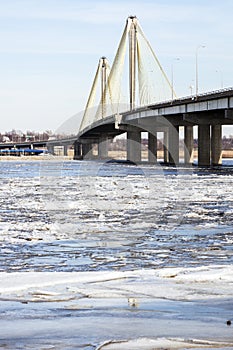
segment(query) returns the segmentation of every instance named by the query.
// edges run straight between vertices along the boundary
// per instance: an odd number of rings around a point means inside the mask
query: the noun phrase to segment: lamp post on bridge
[[[219,73],[220,77],[221,85],[221,89],[223,89],[223,75],[221,70],[216,70],[216,73]]]
[[[178,61],[181,59],[179,58],[174,58],[171,65],[171,79],[172,93],[172,101],[174,98],[174,70],[173,63],[174,61]]]
[[[203,45],[199,45],[198,47],[197,45],[196,52],[196,98],[198,95],[198,52],[200,48],[204,48],[207,46]]]
[[[193,90],[194,86],[192,85],[189,86],[191,97],[193,96]]]

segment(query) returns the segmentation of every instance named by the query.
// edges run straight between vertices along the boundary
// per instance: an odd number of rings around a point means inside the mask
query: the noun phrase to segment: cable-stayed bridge
[[[50,141],[46,145],[52,154],[54,146],[63,145],[66,153],[67,145],[74,145],[74,159],[84,159],[93,158],[93,145],[98,145],[98,158],[103,159],[108,158],[108,144],[115,136],[125,133],[127,134],[127,159],[138,163],[141,159],[141,132],[148,132],[148,161],[153,163],[157,162],[157,132],[163,133],[164,163],[179,164],[179,128],[184,127],[184,156],[186,164],[191,164],[193,160],[193,126],[198,126],[198,165],[221,164],[222,158],[221,142],[222,136],[222,125],[233,125],[233,89],[231,88],[204,94],[178,99],[174,90],[151,46],[145,36],[135,16],[131,16],[127,20],[112,66],[108,63],[107,57],[101,57],[97,69],[79,130],[75,137]],[[128,82],[126,89],[125,80],[126,75]],[[1,148],[6,148],[5,143]],[[16,149],[21,145],[15,145]]]
[[[87,159],[93,157],[93,145],[98,144],[98,158],[103,159],[108,158],[108,147],[109,141],[119,134],[127,133],[127,159],[136,162],[141,161],[141,132],[148,132],[148,160],[154,164],[157,160],[157,132],[163,133],[164,155],[164,163],[179,164],[179,127],[184,127],[184,147],[185,163],[190,164],[193,160],[193,126],[198,125],[198,165],[222,164],[221,153],[222,125],[233,125],[233,89],[231,88],[204,94],[178,99],[174,90],[150,44],[146,38],[136,17],[131,15],[127,20],[112,66],[111,67],[106,57],[101,57],[97,69],[82,120],[78,134],[73,138],[57,141],[52,141],[47,144],[50,149],[57,144],[63,145],[74,144],[74,159]],[[125,87],[124,80],[126,75],[128,79],[128,88]]]

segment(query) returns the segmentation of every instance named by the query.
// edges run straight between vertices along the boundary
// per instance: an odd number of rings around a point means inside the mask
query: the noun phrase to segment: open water
[[[69,161],[55,158],[50,160],[36,161],[0,161],[0,181],[1,185],[0,200],[0,269],[2,288],[0,292],[2,323],[0,327],[0,348],[13,349],[79,349],[107,349],[103,344],[107,341],[123,341],[127,349],[132,348],[126,342],[135,339],[142,349],[154,349],[152,342],[159,337],[178,337],[192,341],[199,336],[202,341],[219,341],[218,348],[232,348],[233,332],[231,326],[226,326],[226,321],[233,318],[233,298],[228,291],[233,282],[224,286],[223,294],[214,293],[219,303],[201,305],[197,298],[188,302],[187,285],[183,282],[183,293],[177,300],[174,284],[174,297],[167,295],[167,290],[164,286],[164,276],[159,276],[161,285],[152,279],[149,284],[161,288],[161,295],[143,293],[138,296],[138,286],[146,283],[147,273],[159,273],[165,269],[172,271],[184,271],[188,276],[191,271],[209,271],[210,275],[213,269],[232,268],[233,261],[233,162],[226,160],[223,167],[212,168],[156,166],[118,164],[94,161]],[[79,274],[99,276],[109,273],[112,280],[116,274],[121,273],[128,279],[132,271],[139,274],[137,284],[120,294],[102,282],[98,295],[92,295],[91,281],[86,281],[85,294],[78,285]],[[37,291],[47,272],[51,276],[61,276],[60,284],[65,288],[58,291],[58,282],[43,284],[50,291]],[[207,331],[203,333],[202,322],[206,325],[206,315],[204,311],[210,307]],[[205,291],[198,291],[206,301],[212,280]],[[79,300],[79,313],[73,304],[67,305],[68,300]],[[96,321],[103,325],[99,332],[95,330]],[[136,295],[141,300],[139,308],[132,295]],[[92,306],[83,305],[89,302],[88,298],[94,298]],[[192,322],[193,334],[187,326],[188,321]],[[63,335],[64,321],[68,328]],[[122,349],[119,344],[110,348]],[[171,330],[171,319],[175,326]],[[53,298],[57,292],[60,298]],[[219,326],[219,333],[213,331]],[[174,342],[166,348],[175,346]],[[209,348],[215,348],[211,342]],[[133,349],[138,349],[134,343]]]

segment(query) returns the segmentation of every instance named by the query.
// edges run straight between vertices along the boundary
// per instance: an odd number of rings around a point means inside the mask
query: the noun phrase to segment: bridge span
[[[136,162],[141,162],[141,132],[148,132],[148,161],[151,163],[157,163],[157,132],[163,133],[164,156],[164,162],[170,164],[179,164],[179,131],[180,127],[184,127],[184,160],[186,165],[192,164],[194,147],[193,140],[193,127],[198,126],[198,163],[200,166],[219,165],[222,163],[222,125],[233,125],[233,88],[229,88],[200,95],[196,97],[188,97],[149,105],[119,114],[115,114],[95,122],[82,130],[74,137],[61,140],[47,142],[49,147],[72,144],[74,145],[74,159],[93,159],[93,146],[98,144],[98,159],[104,159],[108,158],[108,148],[109,140],[113,140],[115,136],[125,133],[127,133],[127,159]]]
[[[127,19],[125,28],[111,69],[105,56],[101,58],[88,100],[77,138],[74,144],[74,159],[93,158],[93,144],[98,144],[98,158],[107,158],[108,154],[107,144],[116,136],[125,132],[127,133],[127,159],[136,162],[141,162],[141,132],[148,132],[148,161],[153,163],[157,162],[157,132],[163,133],[164,156],[164,163],[179,164],[179,135],[180,127],[184,127],[184,156],[185,164],[191,164],[193,160],[193,129],[196,125],[198,129],[198,164],[202,166],[217,165],[222,164],[222,125],[233,125],[233,88],[226,89],[184,98],[177,99],[173,86],[169,81],[159,61],[144,34],[135,15]],[[121,93],[121,86],[127,39],[128,37],[128,57],[129,87],[128,108],[124,109],[120,103]],[[97,87],[98,77],[101,83],[100,100],[96,113],[91,115],[92,109]],[[137,98],[140,103],[140,108],[135,108]],[[151,79],[152,72],[155,73],[154,80]]]
[[[198,163],[201,166],[218,165],[222,164],[222,125],[233,125],[233,88],[230,88],[178,99],[175,93],[173,85],[169,81],[158,59],[143,32],[135,16],[129,16],[127,21],[111,68],[106,57],[100,59],[79,130],[76,136],[60,140],[48,141],[47,148],[52,154],[54,146],[63,146],[66,155],[68,145],[74,145],[74,159],[88,159],[93,158],[93,145],[98,145],[98,158],[103,159],[108,158],[108,143],[118,135],[127,133],[127,159],[134,162],[141,162],[141,132],[148,132],[148,162],[157,163],[157,133],[163,133],[164,162],[170,164],[179,164],[179,137],[180,127],[184,128],[184,160],[187,165],[193,163],[194,137],[193,129],[196,125],[198,129]],[[122,84],[124,71],[129,72],[128,81],[129,89],[127,99],[123,101]],[[128,41],[128,67],[124,70],[127,43]],[[101,87],[98,99],[99,103],[95,103],[97,88]],[[136,100],[140,106],[136,109]],[[97,109],[92,111],[96,105]]]

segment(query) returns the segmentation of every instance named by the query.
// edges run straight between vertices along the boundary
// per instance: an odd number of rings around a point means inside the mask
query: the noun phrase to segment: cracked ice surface
[[[202,348],[232,348],[232,326],[225,323],[232,320],[233,250],[232,246],[233,238],[232,224],[233,204],[232,169],[226,168],[212,170],[206,169],[138,166],[132,168],[121,166],[116,168],[97,162],[56,162],[0,162],[1,191],[0,196],[0,240],[1,244],[0,265],[0,346],[6,349],[107,349]]]

